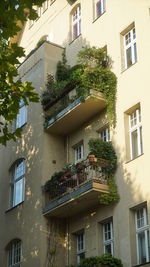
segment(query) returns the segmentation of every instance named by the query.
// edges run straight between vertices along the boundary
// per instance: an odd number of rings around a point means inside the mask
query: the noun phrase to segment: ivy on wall
[[[76,90],[76,98],[80,97],[81,101],[84,101],[89,94],[91,89],[102,93],[105,100],[107,104],[107,112],[108,120],[111,125],[115,125],[115,112],[116,92],[117,80],[115,74],[111,70],[111,60],[104,49],[94,47],[90,48],[84,48],[79,52],[78,57],[78,64],[71,68],[67,63],[66,57],[64,52],[62,56],[62,61],[58,61],[55,81],[53,75],[48,75],[47,89],[43,93],[41,98],[41,102],[43,106],[44,110],[47,110],[61,99],[63,105],[63,98],[66,97],[66,102],[63,107],[69,105],[70,101],[74,102],[74,97],[71,101],[68,97],[67,93],[74,89]]]

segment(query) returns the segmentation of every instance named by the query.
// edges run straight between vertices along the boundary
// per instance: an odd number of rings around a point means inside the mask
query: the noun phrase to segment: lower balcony
[[[104,160],[98,158],[97,162],[91,163],[87,162],[83,169],[79,172],[75,174],[71,175],[66,173],[65,180],[59,182],[53,186],[52,186],[45,192],[46,198],[46,204],[43,210],[43,215],[54,217],[67,217],[71,216],[88,209],[101,203],[100,202],[99,197],[100,193],[109,193],[109,190],[107,182],[108,178],[105,174],[102,167],[106,162],[104,164]]]

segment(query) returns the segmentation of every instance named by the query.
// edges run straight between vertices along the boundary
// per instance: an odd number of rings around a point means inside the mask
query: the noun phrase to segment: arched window
[[[7,248],[8,254],[8,267],[20,267],[21,265],[21,240],[17,239],[16,239],[12,241],[11,241],[8,246]]]
[[[81,33],[81,5],[77,5],[73,10],[71,13],[72,27],[72,40],[76,39]]]
[[[25,187],[25,159],[19,159],[12,167],[10,173],[11,174],[10,179],[10,207],[13,207],[17,205],[23,201],[24,201]]]

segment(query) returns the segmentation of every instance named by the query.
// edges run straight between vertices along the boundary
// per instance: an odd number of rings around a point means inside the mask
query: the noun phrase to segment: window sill
[[[50,4],[50,7],[55,1],[57,0],[53,0]]]
[[[122,70],[121,73],[122,74],[131,68],[135,65],[137,65],[135,64],[139,62],[137,60],[136,62],[132,64],[132,65],[127,68]]]
[[[72,40],[69,44],[70,45],[78,39],[81,35],[80,33],[76,38]]]
[[[145,263],[144,263],[132,266],[133,267],[141,267],[139,266],[143,267],[142,266],[150,265],[150,261]]]
[[[24,203],[24,201],[21,202],[14,206],[9,208],[4,212],[7,213],[12,210],[13,210]]]
[[[97,20],[103,16],[106,12],[105,10],[103,13],[94,19],[92,23],[96,22]]]
[[[131,159],[125,162],[125,164],[127,164],[135,160],[144,155],[144,153],[141,154],[133,159]]]

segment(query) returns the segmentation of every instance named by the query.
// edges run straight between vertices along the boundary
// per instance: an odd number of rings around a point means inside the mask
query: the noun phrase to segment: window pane
[[[96,4],[96,17],[99,17],[102,13],[101,1],[98,1]]]
[[[15,176],[15,180],[22,176],[23,174],[24,176],[25,170],[25,161],[23,160],[19,163],[17,163],[16,168]]]
[[[132,132],[131,135],[132,149],[132,158],[134,158],[138,156],[138,141],[137,134],[137,130],[136,130]]]
[[[138,234],[138,242],[139,256],[139,264],[145,263],[146,261],[146,254],[145,239],[145,233],[144,231]]]
[[[134,43],[134,60],[136,63],[137,59],[137,52],[136,43]]]
[[[140,143],[141,149],[141,153],[143,153],[143,148],[142,135],[142,127],[140,127]]]
[[[126,48],[126,57],[127,63],[127,67],[130,67],[132,64],[132,51],[130,46],[127,50]]]
[[[19,181],[15,183],[15,198],[14,196],[15,199],[14,204],[16,205],[23,201],[23,197],[24,183],[24,179],[23,179],[19,180]]]
[[[106,246],[105,244],[105,253],[109,253],[112,254],[112,251],[111,244],[107,244]]]
[[[77,22],[73,27],[73,39],[77,38]]]
[[[137,228],[140,228],[144,226],[144,209],[142,208],[138,210],[137,211]]]

